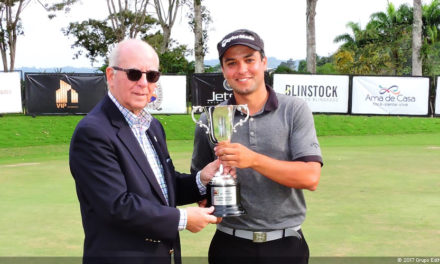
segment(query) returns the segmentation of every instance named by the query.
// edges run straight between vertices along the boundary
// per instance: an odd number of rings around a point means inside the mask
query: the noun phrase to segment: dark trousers
[[[293,237],[287,237],[267,242],[259,243],[255,243],[251,240],[236,237],[217,230],[211,242],[209,250],[209,264],[241,264],[245,263],[262,264],[286,263],[291,264],[307,264],[309,257],[309,248],[300,229],[299,232],[302,238]]]

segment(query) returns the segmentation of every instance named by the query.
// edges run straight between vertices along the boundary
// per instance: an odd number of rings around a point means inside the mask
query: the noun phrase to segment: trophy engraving
[[[247,105],[219,105],[217,106],[193,106],[192,114],[192,118],[196,124],[205,129],[211,142],[215,144],[221,141],[230,140],[233,132],[236,132],[236,127],[242,125],[249,117],[249,111]],[[207,185],[208,201],[208,205],[213,205],[215,209],[213,214],[219,217],[238,216],[246,213],[240,203],[240,198],[239,185],[232,175],[223,173],[223,167],[221,164],[219,169],[211,180]],[[246,117],[235,124],[234,123],[234,115],[237,110],[246,113]],[[203,112],[206,114],[207,124],[205,124],[201,121],[196,119],[194,115],[197,112]]]

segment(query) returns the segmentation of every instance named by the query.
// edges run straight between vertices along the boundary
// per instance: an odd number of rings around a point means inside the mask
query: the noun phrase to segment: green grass
[[[386,135],[424,133],[440,132],[440,118],[411,117],[367,116],[323,115],[315,115],[315,123],[318,136]],[[34,118],[30,116],[18,115],[6,115],[0,118],[0,148],[9,147],[38,146],[45,145],[66,144],[70,142],[71,136],[76,125],[83,116],[38,116]],[[155,117],[162,123],[165,129],[168,140],[193,140],[195,124],[192,120],[190,115],[156,115]]]
[[[315,192],[305,192],[309,212],[303,228],[313,256],[438,256],[440,240],[440,200],[438,196],[440,188],[440,130],[438,118],[339,116],[317,115],[315,119],[325,164],[323,168],[320,184]],[[56,117],[48,116],[33,118],[26,116],[3,116],[0,121],[0,256],[81,256],[83,235],[79,206],[68,166],[68,145],[73,128],[82,116]],[[193,125],[189,116],[159,116],[168,133],[168,144],[174,163],[179,171],[188,172],[191,158]],[[194,234],[187,231],[181,232],[183,256],[206,256],[209,244],[216,226],[210,225],[200,233]],[[11,131],[20,134],[10,138],[6,138]],[[42,137],[38,131],[48,131]],[[170,140],[180,137],[186,140]]]
[[[308,214],[303,228],[313,256],[437,256],[440,242],[440,217],[438,193],[440,187],[438,162],[440,158],[440,133],[428,134],[364,136],[346,136],[320,137],[325,162],[319,187],[316,192],[306,192]],[[26,147],[20,155],[0,165],[0,210],[2,214],[0,221],[0,256],[81,256],[83,234],[78,204],[74,188],[74,183],[68,170],[67,157],[68,144],[57,146],[37,147]],[[210,240],[215,228],[211,225],[200,233],[194,234],[187,231],[182,232],[182,246],[184,256],[206,256]],[[181,171],[188,171],[193,141],[168,141],[170,151],[177,168]],[[38,157],[44,148],[49,148],[44,158]],[[22,148],[5,148],[5,150],[17,151]]]

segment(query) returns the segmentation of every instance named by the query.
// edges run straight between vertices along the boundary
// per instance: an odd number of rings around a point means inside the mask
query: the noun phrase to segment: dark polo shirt
[[[304,101],[299,98],[275,93],[271,87],[267,86],[269,94],[268,100],[262,109],[251,117],[242,126],[238,126],[230,141],[239,143],[258,153],[260,153],[278,160],[291,161],[314,161],[322,163],[321,152],[316,134],[312,112]],[[306,206],[303,191],[287,187],[273,181],[250,168],[245,169],[237,169],[237,179],[240,183],[241,203],[248,214],[237,217],[229,217],[222,220],[221,225],[236,229],[259,230],[275,230],[302,225],[305,218]],[[194,148],[191,171],[199,171],[208,163],[216,159],[213,150],[214,144],[210,142],[205,130],[197,126],[195,131]],[[234,118],[234,124],[246,116],[237,111]],[[233,95],[227,102],[221,103],[235,105],[236,101]],[[206,115],[202,114],[200,118],[206,125]]]

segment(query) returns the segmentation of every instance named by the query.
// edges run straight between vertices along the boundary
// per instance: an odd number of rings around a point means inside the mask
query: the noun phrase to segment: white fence
[[[0,113],[22,113],[22,100],[21,91],[20,78],[21,72],[0,72]]]
[[[301,98],[306,101],[313,112],[336,113],[348,113],[349,85],[349,76],[339,75],[317,75],[283,74],[274,74],[273,81],[273,87],[275,92],[285,94],[291,96],[296,96]]]
[[[378,77],[354,76],[352,85],[353,89],[352,98],[352,114],[398,115],[428,115],[429,95],[429,78],[423,77]]]
[[[351,86],[349,76],[341,75],[314,75],[292,74],[274,74],[273,83],[273,87],[276,92],[292,96],[297,96],[305,100],[313,112],[328,113],[340,113],[386,115],[403,115],[426,116],[429,112],[429,97],[430,79],[426,77],[366,76],[353,76]],[[439,93],[437,93],[436,108],[437,113],[440,113],[439,104]]]

